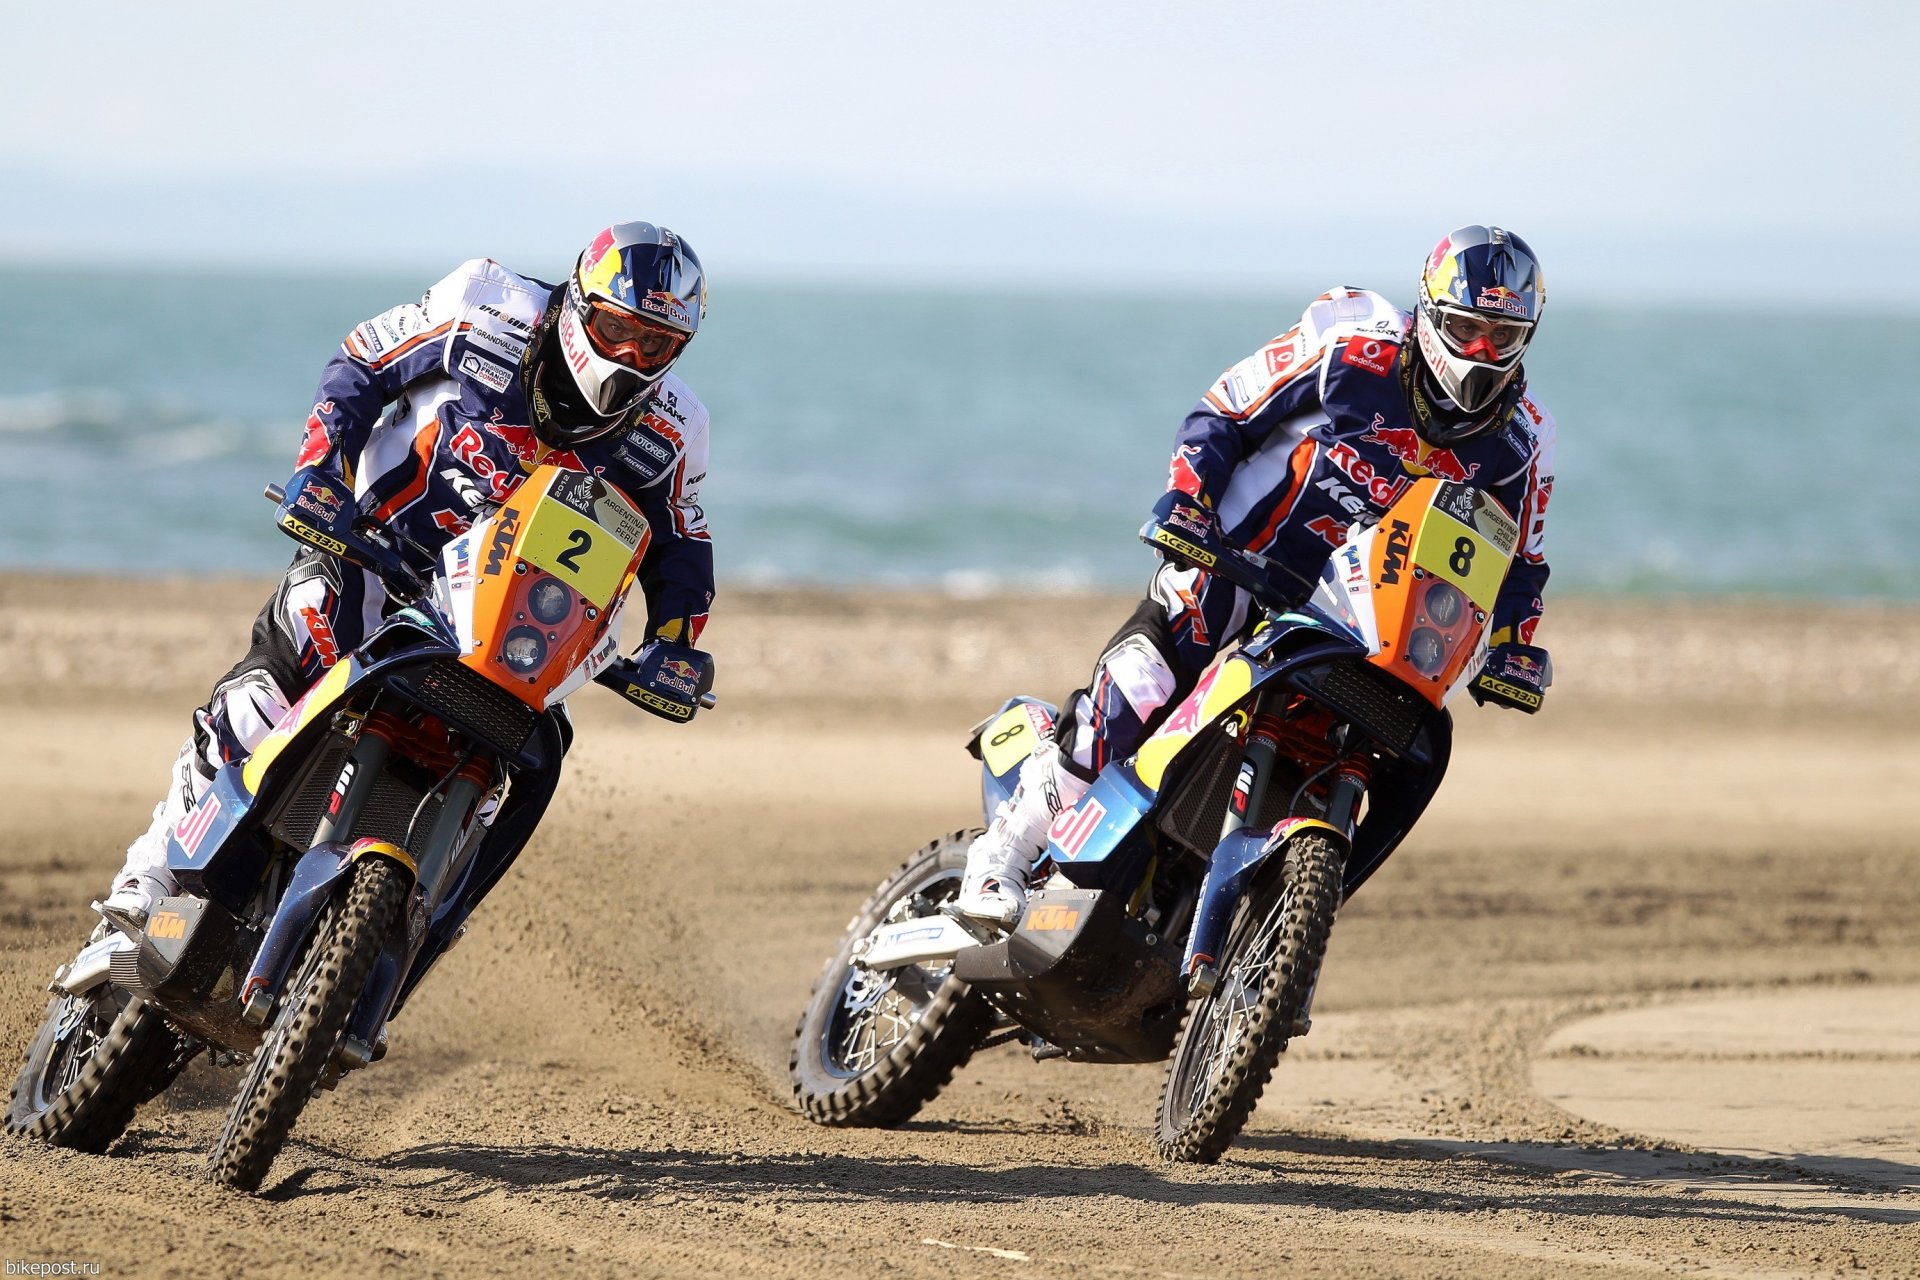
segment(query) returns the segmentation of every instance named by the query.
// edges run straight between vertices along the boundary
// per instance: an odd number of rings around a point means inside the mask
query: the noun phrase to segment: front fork
[[[434,911],[449,884],[455,884],[479,841],[463,840],[476,804],[491,780],[491,766],[482,760],[462,759],[443,781],[442,802],[431,829],[415,845],[418,857],[386,841],[344,841],[354,830],[406,724],[377,713],[359,727],[358,740],[345,763],[311,847],[296,864],[240,993],[244,1019],[261,1027],[270,1016],[298,949],[338,882],[361,856],[385,856],[407,868],[415,878],[407,918],[385,938],[341,1048],[347,1067],[365,1064]]]
[[[1218,841],[1202,884],[1183,964],[1191,997],[1206,996],[1218,981],[1217,953],[1233,913],[1254,871],[1280,846],[1293,823],[1286,820],[1272,831],[1246,829],[1261,811],[1274,774],[1282,723],[1272,707],[1279,694],[1262,690],[1249,709],[1246,742]],[[1341,833],[1350,848],[1360,806],[1371,775],[1366,757],[1351,754],[1330,766],[1333,775],[1328,783],[1324,824]],[[1351,732],[1343,726],[1335,733],[1345,735]],[[1344,736],[1335,745],[1345,746]]]

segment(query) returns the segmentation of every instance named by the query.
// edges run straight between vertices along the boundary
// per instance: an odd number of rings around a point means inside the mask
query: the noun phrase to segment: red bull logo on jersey
[[[1503,286],[1490,286],[1480,290],[1476,298],[1475,306],[1480,309],[1489,309],[1523,317],[1528,314],[1527,304],[1520,295]]]
[[[1202,492],[1201,482],[1190,460],[1197,458],[1201,451],[1198,445],[1185,445],[1178,448],[1172,458],[1167,488],[1171,491],[1178,491],[1197,498]]]
[[[1465,483],[1478,471],[1480,463],[1463,464],[1452,450],[1426,446],[1413,428],[1385,427],[1383,415],[1376,415],[1371,425],[1359,438],[1361,443],[1379,443],[1410,469],[1452,482]]]

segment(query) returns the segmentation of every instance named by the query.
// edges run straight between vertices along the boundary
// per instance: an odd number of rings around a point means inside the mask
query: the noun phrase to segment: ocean
[[[957,591],[1136,586],[1153,562],[1133,535],[1163,486],[1172,431],[1218,372],[1290,325],[1326,280],[1260,295],[1048,293],[732,284],[721,278],[707,324],[679,368],[713,412],[711,477],[705,489],[721,583],[928,586]],[[1765,312],[1600,305],[1556,296],[1528,364],[1533,389],[1560,422],[1558,476],[1547,532],[1554,591],[1600,594],[1920,599],[1920,515],[1912,472],[1920,423],[1909,375],[1920,315],[1832,325],[1805,303]],[[12,269],[0,278],[0,568],[170,575],[276,571],[291,552],[259,490],[287,475],[320,369],[351,325],[424,289],[429,277]],[[1373,283],[1409,300],[1411,282]]]

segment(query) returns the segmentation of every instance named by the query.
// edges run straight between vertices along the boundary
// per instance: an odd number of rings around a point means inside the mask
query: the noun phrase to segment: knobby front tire
[[[1219,967],[1220,978],[1210,995],[1189,1003],[1163,1091],[1157,1119],[1156,1148],[1165,1159],[1212,1164],[1231,1145],[1255,1107],[1309,997],[1322,962],[1342,892],[1344,857],[1340,847],[1322,833],[1306,832],[1287,843],[1278,867],[1264,866],[1236,914]]]
[[[411,885],[405,872],[382,857],[368,857],[355,864],[345,895],[322,913],[260,1047],[256,1052],[207,1162],[208,1179],[245,1192],[257,1190],[334,1055],[388,930],[404,910]]]

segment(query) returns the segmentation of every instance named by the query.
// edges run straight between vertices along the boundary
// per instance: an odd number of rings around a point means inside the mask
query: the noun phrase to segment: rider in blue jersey
[[[1338,287],[1312,301],[1298,324],[1222,374],[1176,433],[1166,494],[1153,511],[1158,525],[1189,546],[1223,544],[1264,554],[1311,580],[1354,525],[1370,526],[1416,477],[1431,475],[1485,489],[1520,520],[1522,539],[1495,604],[1488,655],[1468,686],[1476,700],[1536,711],[1549,679],[1547,655],[1532,644],[1548,570],[1543,553],[1544,515],[1553,484],[1554,422],[1528,389],[1521,361],[1538,325],[1545,297],[1538,261],[1523,240],[1497,227],[1474,225],[1453,231],[1435,247],[1422,272],[1416,310],[1411,316],[1374,292]],[[1252,622],[1249,593],[1199,567],[1171,560],[1157,568],[1143,603],[1107,644],[1087,687],[1071,695],[1055,732],[1023,766],[1014,792],[971,848],[959,908],[980,919],[1011,925],[1023,910],[1028,874],[1047,846],[1049,825],[1060,811],[1077,803],[1105,764],[1132,754],[1191,687],[1214,656]],[[1279,599],[1303,595],[1296,578],[1272,583]]]
[[[594,472],[631,498],[651,523],[654,537],[639,579],[648,607],[641,672],[686,662],[699,673],[694,693],[682,677],[651,690],[690,719],[712,680],[712,659],[696,647],[714,592],[712,550],[699,492],[708,467],[708,411],[671,369],[706,315],[706,280],[699,258],[676,234],[642,221],[608,227],[584,250],[563,286],[548,285],[482,258],[464,263],[415,302],[397,306],[352,329],[323,373],[295,466],[329,469],[351,487],[359,512],[377,519],[432,554],[509,496],[537,464]],[[167,866],[167,834],[186,819],[219,766],[245,759],[289,706],[341,656],[358,647],[381,618],[388,599],[378,576],[331,556],[303,548],[254,624],[252,647],[199,708],[148,831],[132,843],[102,912],[128,925],[142,924],[153,899],[176,890]]]

